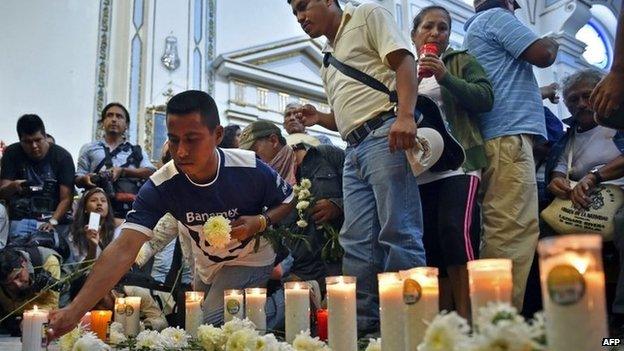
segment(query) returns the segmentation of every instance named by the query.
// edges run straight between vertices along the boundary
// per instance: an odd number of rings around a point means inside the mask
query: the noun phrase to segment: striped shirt
[[[484,68],[492,82],[495,98],[492,110],[481,115],[479,123],[483,137],[487,140],[507,135],[528,134],[538,135],[546,138],[546,131],[541,97],[538,84],[533,73],[533,68],[530,63],[520,58],[523,52],[532,44],[540,38],[509,11],[502,8],[494,8],[477,14],[466,22],[465,26],[466,32],[464,46],[479,62]]]

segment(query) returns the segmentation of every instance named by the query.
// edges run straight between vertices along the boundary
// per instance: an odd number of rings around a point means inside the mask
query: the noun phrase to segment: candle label
[[[548,275],[547,280],[548,292],[552,301],[562,306],[575,304],[583,298],[586,289],[585,282],[583,275],[572,265],[562,264],[552,268]]]
[[[422,288],[420,284],[416,280],[412,279],[405,279],[403,285],[403,300],[405,304],[410,305],[417,303],[421,299],[422,295]]]
[[[235,315],[238,314],[241,308],[240,303],[238,300],[234,299],[228,299],[226,304],[226,308],[227,312],[231,315]]]
[[[41,347],[43,348],[47,348],[48,344],[47,332],[48,330],[48,323],[43,323],[41,327]]]
[[[126,306],[123,304],[116,304],[115,307],[115,313],[118,314],[122,315],[125,314],[126,310]]]
[[[125,315],[128,316],[132,316],[134,312],[134,307],[132,305],[128,304],[126,304],[125,307]]]

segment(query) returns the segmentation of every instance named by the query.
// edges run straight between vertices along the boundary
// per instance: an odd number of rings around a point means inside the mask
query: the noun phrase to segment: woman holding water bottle
[[[426,172],[418,176],[424,223],[424,243],[428,265],[440,268],[440,309],[455,310],[466,319],[471,316],[466,262],[478,258],[479,225],[473,226],[473,221],[479,221],[476,198],[481,170],[487,163],[483,141],[478,126],[478,114],[492,109],[494,99],[492,86],[484,70],[474,57],[465,51],[449,48],[449,39],[451,31],[451,18],[449,12],[442,6],[430,6],[422,9],[414,19],[411,34],[412,41],[417,51],[419,94],[427,95],[440,105],[451,134],[463,145],[467,159],[459,169],[442,172]]]
[[[116,223],[113,213],[110,200],[101,188],[92,188],[84,193],[79,201],[75,212],[74,219],[69,237],[71,253],[70,262],[77,262],[90,261],[98,257],[104,248],[114,239],[120,234],[120,223]]]

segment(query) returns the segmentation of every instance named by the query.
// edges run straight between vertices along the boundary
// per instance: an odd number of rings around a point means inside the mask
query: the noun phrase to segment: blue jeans
[[[21,220],[11,220],[10,222],[9,239],[24,236],[29,234],[32,232],[36,231],[38,227],[44,223],[33,219],[23,219]]]
[[[396,119],[390,119],[381,127],[373,131],[358,145],[347,147],[343,174],[344,222],[340,235],[340,242],[346,252],[343,258],[343,274],[357,277],[357,298],[358,330],[363,331],[378,327],[379,313],[377,277],[378,272],[391,272],[425,265],[426,260],[422,239],[423,227],[420,197],[417,182],[410,169],[404,151],[390,153],[388,141],[389,128]]]
[[[203,320],[205,324],[212,324],[217,327],[223,324],[224,319],[223,304],[224,290],[231,289],[241,289],[259,287],[265,287],[273,269],[273,265],[259,267],[243,266],[224,266],[215,274],[212,284],[209,285],[202,282],[200,278],[195,281],[195,291],[204,291],[206,296],[203,305]],[[271,320],[269,315],[267,315],[267,325],[270,325]]]

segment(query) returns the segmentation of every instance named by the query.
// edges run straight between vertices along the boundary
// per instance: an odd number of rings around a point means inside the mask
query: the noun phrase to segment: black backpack
[[[34,266],[40,266],[44,263],[42,262],[35,264],[35,260],[42,260],[38,247],[43,247],[48,248],[56,252],[63,261],[66,261],[70,256],[70,248],[66,241],[61,237],[57,231],[46,232],[46,231],[35,230],[34,231],[22,236],[12,238],[6,247],[17,249],[28,252],[31,256]]]

